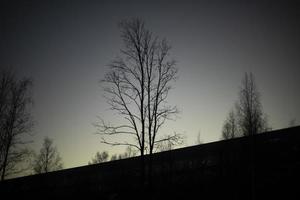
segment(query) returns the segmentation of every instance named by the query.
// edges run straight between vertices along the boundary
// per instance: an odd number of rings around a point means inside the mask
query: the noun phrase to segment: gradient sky
[[[85,165],[97,151],[107,150],[113,153],[122,151],[122,149],[108,146],[100,143],[100,137],[94,134],[96,130],[92,125],[98,115],[109,121],[117,123],[117,116],[111,113],[103,97],[103,92],[97,81],[103,78],[108,69],[107,64],[118,55],[122,44],[117,24],[120,20],[135,17],[144,19],[148,28],[156,35],[167,38],[172,46],[171,56],[178,61],[179,76],[169,97],[169,102],[178,106],[181,112],[176,121],[167,123],[161,134],[169,133],[174,131],[184,133],[187,137],[185,145],[194,145],[199,131],[204,142],[219,140],[223,123],[228,112],[238,98],[239,88],[244,72],[253,72],[261,95],[263,107],[269,118],[270,124],[274,129],[287,127],[291,119],[296,119],[296,125],[300,120],[300,96],[299,92],[300,80],[300,10],[299,4],[268,1],[225,1],[184,1],[180,2],[174,1],[119,1],[23,1],[1,1],[0,6],[0,67],[12,66],[21,76],[31,76],[34,80],[34,91],[33,95],[35,103],[33,113],[36,122],[33,148],[38,151],[45,136],[53,138],[67,168]]]

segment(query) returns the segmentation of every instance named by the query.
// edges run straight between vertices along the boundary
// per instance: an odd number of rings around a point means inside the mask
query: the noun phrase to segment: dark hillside
[[[239,138],[200,145],[154,154],[153,159],[152,181],[147,180],[146,189],[142,187],[140,172],[140,161],[138,157],[69,169],[43,174],[18,178],[4,181],[0,183],[0,193],[5,196],[14,197],[65,197],[72,198],[80,196],[84,197],[91,196],[103,199],[124,199],[128,197],[132,199],[189,199],[196,196],[200,199],[275,199],[300,199],[298,182],[300,177],[300,126],[292,128],[277,130],[260,134],[252,138]]]

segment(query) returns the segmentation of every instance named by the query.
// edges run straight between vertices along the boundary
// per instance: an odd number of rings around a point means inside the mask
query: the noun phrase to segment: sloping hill
[[[300,199],[298,184],[300,176],[300,126],[292,128],[277,130],[259,134],[254,137],[246,137],[183,148],[154,154],[152,160],[152,172],[150,177],[148,173],[149,165],[146,166],[146,180],[141,177],[141,163],[138,157],[69,169],[59,171],[7,180],[0,183],[0,194],[8,197],[51,198],[98,197],[102,199],[188,199],[196,197],[207,199],[294,199]],[[149,163],[149,155],[145,163]]]

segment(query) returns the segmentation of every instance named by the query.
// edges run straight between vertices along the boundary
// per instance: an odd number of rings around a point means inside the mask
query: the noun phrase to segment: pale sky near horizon
[[[154,34],[167,39],[172,46],[171,56],[178,62],[179,76],[169,97],[170,104],[179,106],[180,113],[177,120],[167,123],[161,134],[165,134],[176,131],[186,135],[186,145],[194,145],[200,130],[203,143],[219,140],[224,119],[238,98],[239,87],[244,73],[251,71],[254,75],[261,95],[264,112],[268,115],[270,124],[275,129],[286,128],[291,120],[296,119],[296,124],[300,123],[300,97],[299,92],[300,80],[299,76],[300,68],[300,19],[299,4],[293,3],[266,1],[249,2],[233,1],[165,1],[125,1],[42,1],[3,1],[0,5],[0,52],[0,67],[12,66],[22,76],[31,76],[34,80],[33,97],[35,102],[33,113],[36,122],[33,148],[38,151],[45,135],[53,139],[64,161],[65,168],[85,165],[97,151],[107,150],[113,153],[122,151],[122,149],[100,144],[100,137],[94,134],[96,130],[92,125],[98,115],[109,121],[117,123],[116,116],[110,112],[98,82],[108,70],[107,64],[118,55],[122,44],[117,24],[120,20],[135,17],[143,19],[148,27]]]

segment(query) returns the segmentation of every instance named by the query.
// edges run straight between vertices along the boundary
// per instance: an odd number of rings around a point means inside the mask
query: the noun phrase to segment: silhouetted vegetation
[[[126,146],[125,152],[118,155],[119,156],[113,155],[111,158],[111,160],[116,160],[112,158],[114,157],[114,156],[118,158],[116,159],[123,159],[137,156],[137,151],[132,148],[133,147],[128,146],[127,148]]]
[[[59,170],[63,168],[63,165],[62,160],[56,147],[54,146],[53,145],[53,140],[47,137],[44,140],[42,148],[40,149],[40,153],[36,156],[33,162],[33,169],[34,173],[38,174],[41,173],[47,173],[47,172]]]
[[[97,152],[94,158],[92,158],[92,161],[89,161],[88,164],[96,164],[106,162],[110,160],[110,161],[119,160],[127,158],[134,157],[137,155],[137,151],[135,151],[132,147],[128,146],[125,150],[125,152],[120,154],[114,154],[110,156],[108,152],[106,151],[101,152]]]
[[[179,145],[182,145],[184,143],[185,139],[185,137],[180,134],[176,134],[172,136],[165,136],[165,139],[157,144],[156,147],[156,152],[169,151],[173,149],[175,149],[173,148]],[[173,137],[173,138],[168,139],[168,137]],[[173,136],[177,136],[175,137]]]
[[[10,70],[4,70],[0,72],[0,143],[0,164],[1,180],[3,180],[8,176],[24,171],[26,168],[21,163],[25,161],[29,157],[31,152],[24,146],[30,141],[27,141],[25,136],[30,132],[33,126],[32,118],[30,114],[30,110],[32,103],[32,98],[30,93],[33,83],[31,79],[27,78],[18,79],[15,73]]]
[[[109,155],[107,151],[102,151],[104,152],[97,152],[94,158],[91,159],[93,160],[88,162],[89,165],[94,164],[96,164],[108,161],[109,157]]]
[[[145,27],[145,23],[139,19],[123,20],[119,25],[124,46],[119,57],[113,60],[109,65],[110,69],[101,83],[106,93],[106,98],[111,110],[117,113],[123,118],[124,122],[117,125],[113,125],[106,123],[102,119],[94,125],[98,128],[98,132],[102,137],[102,143],[108,144],[113,146],[120,145],[131,146],[139,151],[141,158],[141,173],[143,174],[141,180],[143,184],[147,182],[151,185],[151,180],[146,181],[146,173],[149,178],[152,170],[151,163],[147,173],[146,172],[144,156],[148,153],[151,157],[156,147],[164,142],[168,141],[174,145],[181,142],[181,135],[177,133],[159,136],[159,131],[166,121],[173,118],[178,112],[176,106],[170,106],[167,102],[168,95],[171,89],[171,85],[177,78],[177,70],[175,61],[169,58],[171,47],[166,39],[160,39]],[[121,141],[117,136],[127,136],[126,141]],[[115,138],[108,140],[107,136]]]
[[[231,139],[236,137],[237,135],[238,129],[237,131],[238,127],[235,111],[234,113],[234,110],[231,110],[228,115],[228,116],[225,121],[223,127],[222,133],[222,137],[225,139]]]
[[[259,93],[254,79],[254,75],[251,73],[245,73],[245,76],[242,82],[242,86],[240,92],[239,102],[237,104],[237,114],[238,118],[239,128],[242,134],[246,136],[253,135],[259,133],[264,132],[271,128],[268,127],[268,122],[266,116],[263,111],[260,99],[260,93]]]
[[[108,136],[125,135],[133,137],[134,143],[129,140],[122,142],[113,141],[109,141],[104,137],[102,137],[102,142],[111,145],[124,145],[136,148],[140,151],[140,155],[143,156],[146,150],[152,155],[155,146],[159,143],[168,140],[178,141],[178,134],[169,135],[161,138],[158,137],[159,130],[168,119],[172,118],[178,111],[176,107],[168,105],[166,101],[170,90],[172,81],[176,80],[177,71],[174,60],[169,59],[170,50],[171,48],[168,42],[164,39],[160,39],[152,34],[145,26],[144,22],[139,19],[134,19],[130,20],[125,20],[120,23],[120,29],[124,47],[121,51],[121,56],[110,63],[110,70],[101,82],[106,93],[106,98],[112,110],[124,118],[125,123],[116,126],[105,123],[103,120],[96,124],[99,133],[103,136]]]
[[[228,139],[233,138],[239,136],[250,136],[259,133],[267,131],[272,129],[268,126],[268,121],[266,116],[263,112],[263,110],[260,99],[260,94],[257,88],[254,77],[253,73],[245,73],[239,93],[239,100],[236,102],[235,109],[231,110],[228,116],[223,125],[222,135],[224,139]]]

